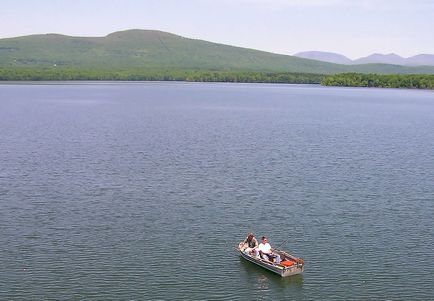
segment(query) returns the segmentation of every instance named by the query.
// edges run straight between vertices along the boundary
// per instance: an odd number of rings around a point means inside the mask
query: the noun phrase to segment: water
[[[434,93],[428,91],[328,88],[315,86],[175,83],[78,83],[74,84],[0,84],[0,300],[7,300],[304,300],[434,300]],[[285,248],[306,261],[305,274],[283,279],[240,258],[233,249],[249,230],[259,236],[266,234],[275,246],[288,239]]]

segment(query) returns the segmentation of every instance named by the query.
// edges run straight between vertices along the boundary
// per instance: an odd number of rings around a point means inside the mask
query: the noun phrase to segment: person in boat
[[[267,239],[264,235],[261,239],[261,243],[259,244],[258,248],[255,249],[255,256],[259,256],[264,259],[275,263],[280,263],[281,261],[280,255],[274,252],[273,251],[270,244],[267,241]]]
[[[248,233],[248,235],[244,241],[240,244],[240,250],[246,253],[251,254],[252,251],[258,247],[258,242],[256,238],[254,237],[253,233]]]

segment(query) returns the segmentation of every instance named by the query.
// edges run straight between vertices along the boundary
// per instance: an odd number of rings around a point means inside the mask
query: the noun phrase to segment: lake
[[[434,91],[324,87],[306,85],[188,83],[151,82],[140,83],[78,82],[74,83],[0,84],[0,300],[373,300],[433,300],[434,293]],[[250,230],[257,236],[267,235],[272,246],[280,246],[306,261],[304,274],[283,279],[240,258],[234,248]]]

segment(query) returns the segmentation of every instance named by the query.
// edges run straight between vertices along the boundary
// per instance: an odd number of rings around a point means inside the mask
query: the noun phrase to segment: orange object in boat
[[[294,263],[295,262],[286,260],[281,262],[280,263],[280,264],[286,267],[288,267],[294,265]]]

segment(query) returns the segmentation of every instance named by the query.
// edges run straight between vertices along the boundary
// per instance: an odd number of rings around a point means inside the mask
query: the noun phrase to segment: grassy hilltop
[[[51,67],[55,65],[59,67],[110,69],[144,68],[153,69],[168,69],[235,70],[281,71],[327,73],[331,70],[340,71],[340,67],[325,63],[288,56],[274,54],[255,50],[230,46],[186,38],[172,34],[159,31],[139,30],[129,30],[121,32],[116,32],[104,37],[73,37],[54,34],[36,35],[0,40],[0,66],[29,67]]]

